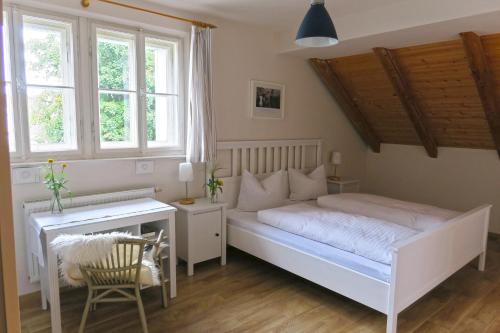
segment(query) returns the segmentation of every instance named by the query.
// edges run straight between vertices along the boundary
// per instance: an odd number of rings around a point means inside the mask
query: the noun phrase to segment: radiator
[[[62,199],[65,208],[71,208],[92,205],[109,203],[142,198],[155,198],[155,188],[145,188],[141,189],[90,195]],[[30,244],[33,242],[30,230],[32,227],[29,223],[30,214],[48,211],[50,210],[51,200],[45,200],[41,201],[23,202],[24,214],[24,219],[26,240],[27,252],[27,261],[29,268],[29,282],[34,283],[40,281],[38,259],[32,252]]]

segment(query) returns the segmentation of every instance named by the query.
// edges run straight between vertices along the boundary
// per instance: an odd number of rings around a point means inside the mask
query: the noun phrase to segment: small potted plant
[[[65,163],[56,164],[53,159],[49,159],[48,164],[44,178],[44,183],[49,191],[51,191],[52,195],[51,204],[50,208],[52,213],[62,213],[64,209],[62,202],[62,195],[64,191],[70,196],[73,195],[65,185],[69,182],[66,178],[65,169],[69,166]]]
[[[217,178],[215,175],[217,171],[221,169],[215,164],[211,164],[209,171],[209,177],[207,183],[208,192],[210,202],[212,203],[216,203],[217,201],[217,196],[219,192],[222,193],[223,191],[222,186],[223,188],[224,183],[222,179]]]

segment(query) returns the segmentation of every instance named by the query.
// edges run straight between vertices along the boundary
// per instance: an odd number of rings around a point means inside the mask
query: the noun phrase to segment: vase
[[[51,213],[54,214],[60,214],[63,212],[64,208],[61,201],[61,197],[60,192],[56,191],[58,192],[53,192],[51,202]]]
[[[217,203],[218,198],[217,197],[217,193],[215,192],[210,192],[209,195],[209,199],[210,203],[214,204]]]

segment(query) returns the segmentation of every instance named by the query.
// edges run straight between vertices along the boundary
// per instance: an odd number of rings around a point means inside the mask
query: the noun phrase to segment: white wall
[[[500,234],[500,160],[495,150],[484,150],[449,148],[439,148],[439,155],[437,159],[429,158],[422,147],[384,144],[382,148],[382,153],[378,154],[371,152],[367,153],[367,158],[365,190],[374,193],[402,199],[431,204],[446,208],[465,211],[485,203],[492,203],[493,207],[490,231]]]
[[[249,28],[227,22],[220,24],[220,28],[215,31],[214,54],[215,78],[214,82],[215,104],[218,122],[217,129],[219,140],[321,138],[324,142],[324,157],[329,159],[329,153],[333,150],[344,152],[345,160],[339,171],[343,174],[363,178],[366,147],[306,60],[294,57],[275,54],[275,40],[273,34],[267,31]],[[250,118],[250,79],[279,82],[286,84],[285,120],[254,120]]]
[[[365,158],[366,148],[305,60],[283,56],[277,56],[274,51],[274,36],[265,30],[261,30],[223,21],[213,21],[219,26],[214,37],[215,105],[218,123],[217,131],[220,140],[272,139],[295,138],[323,138],[325,154],[334,149],[344,152],[345,162],[340,170],[342,174],[360,178],[364,178]],[[151,186],[160,186],[163,191],[157,197],[166,202],[182,197],[185,186],[177,182],[177,166],[180,160],[170,159],[155,159],[155,172],[151,175],[135,176],[135,160],[103,160],[70,162],[68,172],[71,190],[77,195]],[[251,120],[248,115],[249,109],[249,79],[254,79],[280,82],[286,84],[286,113],[285,120]],[[46,198],[50,196],[42,184],[13,186],[14,212],[19,293],[23,294],[38,290],[40,286],[28,283],[24,230],[22,215],[22,201]],[[146,28],[157,27],[187,31],[188,27],[149,15],[142,15],[130,11],[93,2],[89,12],[104,20],[110,12],[107,8],[112,8],[113,20],[134,20]],[[71,14],[89,13],[81,10],[76,0],[70,4],[62,0],[44,1],[44,6],[55,11],[62,5]],[[202,171],[200,166],[196,182],[190,187],[198,196],[202,194]],[[34,1],[21,1],[26,4]]]

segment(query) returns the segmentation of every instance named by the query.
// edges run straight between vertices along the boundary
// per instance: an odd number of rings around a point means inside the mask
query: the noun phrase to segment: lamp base
[[[182,205],[190,205],[195,203],[195,199],[193,198],[186,198],[179,200],[179,203]]]
[[[341,177],[335,176],[330,176],[329,175],[328,180],[335,181],[340,181],[341,179]]]

